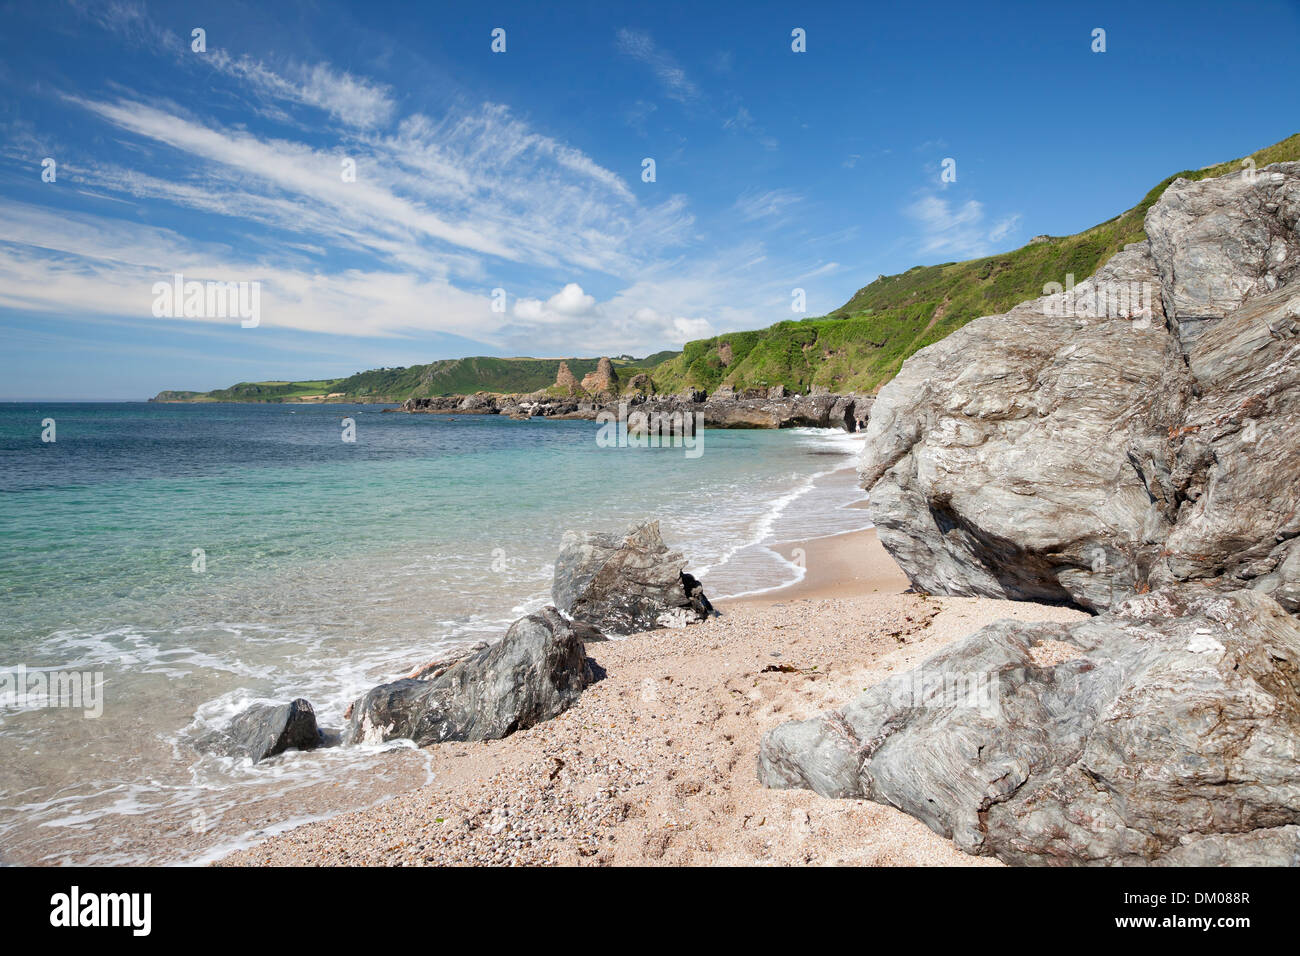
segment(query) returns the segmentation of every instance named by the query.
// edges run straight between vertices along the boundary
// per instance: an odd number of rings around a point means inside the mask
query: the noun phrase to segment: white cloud
[[[787,210],[801,202],[804,198],[799,194],[789,189],[776,189],[759,192],[748,192],[737,199],[733,207],[745,221],[752,222],[763,219],[779,219]]]
[[[989,239],[994,242],[1000,242],[1016,230],[1022,217],[1019,213],[1015,213],[1006,217],[995,224],[989,233]]]
[[[282,74],[247,56],[232,57],[223,50],[215,49],[201,60],[221,72],[243,81],[257,94],[321,109],[348,126],[366,128],[388,124],[395,109],[390,87],[332,69],[326,64],[320,63],[310,66],[290,64]]]
[[[669,97],[685,104],[699,98],[699,90],[670,54],[658,48],[647,33],[624,28],[619,30],[615,40],[620,51],[646,64],[651,69]]]
[[[906,214],[921,226],[921,252],[951,254],[964,258],[981,257],[994,252],[993,244],[1004,240],[1017,226],[1020,218],[1019,213],[1007,216],[990,228],[984,224],[985,213],[982,203],[971,199],[957,205],[932,193],[923,196],[905,210]]]
[[[548,323],[565,322],[575,317],[590,315],[597,304],[594,297],[585,293],[581,286],[576,283],[568,283],[557,293],[544,302],[534,298],[524,298],[517,301],[514,310],[515,316],[529,322]]]
[[[273,70],[260,62],[217,58],[216,76],[239,86],[262,123],[227,126],[186,106],[129,92],[63,97],[98,124],[91,135],[133,151],[132,159],[114,162],[96,151],[68,149],[59,179],[96,196],[80,213],[0,200],[6,242],[0,243],[0,307],[61,316],[113,316],[148,324],[154,283],[180,271],[187,279],[261,282],[263,326],[348,336],[406,337],[438,332],[458,335],[513,354],[645,353],[728,329],[759,327],[789,316],[790,287],[838,268],[833,262],[774,263],[758,241],[699,254],[694,221],[684,196],[644,199],[645,194],[580,150],[538,131],[501,104],[456,102],[438,116],[407,112],[386,86],[324,65]],[[739,197],[733,211],[746,221],[778,222],[802,197],[778,188]],[[661,67],[660,80],[689,99],[699,91],[654,48],[629,35],[629,52]],[[499,286],[521,294],[510,313],[492,312],[489,290]],[[342,158],[356,160],[356,182],[345,182],[340,174]],[[147,222],[183,222],[184,228],[162,229]],[[217,320],[186,319],[196,329]],[[582,286],[616,290],[594,296]],[[125,13],[130,29],[143,21]]]
[[[483,275],[482,256],[546,267],[568,266],[610,272],[629,270],[637,260],[681,241],[692,223],[681,197],[670,197],[650,206],[642,205],[619,177],[568,145],[535,132],[499,104],[453,110],[437,122],[418,113],[403,119],[391,134],[363,133],[343,151],[319,150],[291,140],[258,137],[248,131],[203,124],[166,105],[125,100],[68,99],[128,133],[171,147],[189,159],[185,182],[89,162],[86,183],[102,190],[118,188],[137,198],[154,198],[296,232],[314,243],[326,238],[416,267],[471,276]],[[356,182],[344,182],[339,172],[344,157],[356,161]]]

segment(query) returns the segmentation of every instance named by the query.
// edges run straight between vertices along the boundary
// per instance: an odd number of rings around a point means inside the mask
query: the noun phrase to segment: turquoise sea
[[[659,518],[668,545],[683,551],[712,599],[788,584],[801,573],[766,546],[869,526],[850,472],[860,440],[843,432],[705,430],[697,458],[678,448],[601,447],[595,422],[514,421],[497,417],[388,414],[375,405],[165,405],[141,404],[0,404],[0,672],[58,670],[102,675],[102,717],[28,698],[0,697],[0,862],[193,862],[333,808],[361,806],[428,778],[421,752],[401,745],[291,755],[255,766],[197,754],[188,742],[254,701],[308,697],[325,725],[339,726],[346,704],[366,687],[397,676],[450,644],[497,637],[511,620],[547,602],[554,556],[565,529],[617,529],[644,517]],[[344,441],[345,418],[354,421],[356,441]]]

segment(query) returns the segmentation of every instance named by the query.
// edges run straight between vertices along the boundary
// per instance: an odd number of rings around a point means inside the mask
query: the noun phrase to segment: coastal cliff
[[[901,808],[968,852],[1022,864],[1295,865],[1300,859],[1300,774],[1294,756],[1300,725],[1300,463],[1300,294],[1300,163],[1288,162],[1196,182],[1177,179],[1145,215],[1146,240],[1128,245],[1085,282],[976,321],[913,356],[879,395],[868,425],[860,472],[880,538],[919,592],[1067,603],[1099,614],[1077,624],[997,622],[818,717],[778,725],[760,743],[758,777],[769,788],[809,788],[824,796],[871,799]]]
[[[882,541],[916,586],[939,593],[1063,601],[1100,611],[1147,590],[1193,582],[1221,591],[1250,587],[1273,596],[1292,613],[1300,611],[1300,306],[1300,162],[1266,167],[1249,180],[1238,173],[1199,182],[1176,181],[1146,215],[1147,241],[1130,245],[1077,288],[1023,303],[1005,314],[981,318],[908,360],[874,406],[860,469]]]

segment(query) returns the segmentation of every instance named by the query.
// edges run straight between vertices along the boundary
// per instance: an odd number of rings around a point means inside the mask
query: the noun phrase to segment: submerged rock
[[[880,539],[916,587],[935,593],[1067,602],[1100,611],[1147,589],[1200,580],[1218,589],[1257,588],[1273,595],[1292,613],[1300,611],[1300,395],[1300,288],[1290,285],[1300,273],[1300,163],[1281,163],[1260,170],[1252,183],[1235,174],[1199,182],[1176,181],[1146,214],[1147,241],[1128,246],[1077,287],[1017,306],[1005,315],[980,318],[908,359],[872,405],[860,470]]]
[[[584,650],[584,641],[593,639],[588,629],[574,627],[551,606],[515,621],[501,640],[459,660],[433,678],[424,680],[408,678],[373,688],[351,705],[349,723],[343,734],[345,744],[372,743],[408,737],[420,746],[452,740],[467,741],[501,738],[554,717],[572,705],[595,676]]]
[[[1246,864],[1298,862],[1300,848],[1300,624],[1258,590],[1218,594],[1199,587],[1157,591],[1128,600],[1110,613],[1072,625],[998,621],[923,662],[918,668],[875,685],[846,707],[811,720],[784,724],[764,735],[758,761],[759,780],[769,787],[808,787],[827,797],[867,798],[900,808],[972,854],[990,854],[1017,864]]]
[[[299,698],[288,703],[279,705],[259,704],[251,706],[236,716],[226,728],[208,735],[196,743],[197,749],[250,758],[254,763],[280,754],[290,749],[309,750],[335,743],[330,734],[318,728],[314,710],[309,701]]]
[[[624,534],[567,531],[562,538],[560,555],[556,559],[552,595],[555,606],[576,621],[591,625],[608,634],[630,634],[662,627],[681,627],[707,618],[714,611],[697,579],[684,571],[687,561],[681,553],[669,550],[662,540],[657,520],[632,524]]]

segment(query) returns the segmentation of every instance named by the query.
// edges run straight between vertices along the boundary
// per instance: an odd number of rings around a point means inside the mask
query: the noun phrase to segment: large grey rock
[[[1145,224],[1155,258],[1161,263],[1161,279],[1172,325],[1187,342],[1250,299],[1263,295],[1291,282],[1300,270],[1300,191],[1296,182],[1298,163],[1286,163],[1251,173],[1244,170],[1201,182],[1176,179],[1148,213]]]
[[[1292,612],[1300,609],[1300,419],[1300,286],[1288,286],[1300,269],[1300,162],[1260,169],[1252,186],[1235,176],[1195,183],[1178,181],[1147,214],[1148,241],[1129,246],[1078,287],[1022,304],[1005,315],[981,318],[910,358],[871,407],[860,470],[880,539],[918,588],[933,592],[1069,602],[1100,610],[1150,587],[1200,580],[1220,588],[1254,587],[1272,594]]]
[[[759,780],[769,787],[809,787],[826,796],[871,799],[901,808],[972,854],[994,854],[1007,862],[1027,864],[1195,864],[1296,862],[1300,819],[1300,625],[1267,596],[1253,590],[1219,594],[1194,585],[1134,597],[1108,614],[1071,625],[996,622],[925,661],[917,669],[870,688],[848,706],[811,720],[781,725],[763,737],[758,762]]]
[[[258,704],[251,706],[236,716],[226,728],[205,736],[196,742],[196,747],[201,750],[217,752],[232,756],[249,758],[255,763],[290,750],[311,750],[333,742],[328,734],[318,728],[314,710],[309,701],[299,698],[281,705]]]
[[[351,706],[349,723],[343,734],[344,743],[374,743],[407,737],[422,746],[452,740],[464,741],[497,739],[554,717],[573,704],[595,675],[584,651],[583,631],[577,630],[551,606],[515,621],[501,640],[451,665],[431,680],[405,679],[373,688]]]
[[[665,627],[683,626],[706,619],[713,611],[700,583],[684,570],[687,559],[679,552],[669,550],[662,540],[657,520],[632,524],[623,534],[567,531],[562,538],[560,554],[556,559],[552,595],[555,606],[578,622],[592,625],[607,634],[629,634]]]

